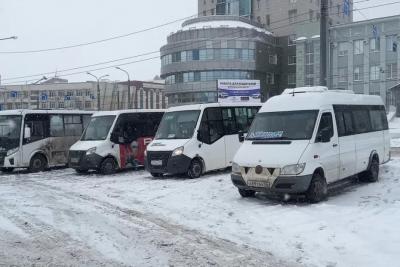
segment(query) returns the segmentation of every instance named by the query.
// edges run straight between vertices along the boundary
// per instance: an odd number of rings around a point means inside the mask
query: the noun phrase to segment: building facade
[[[286,36],[295,34],[295,29],[294,24],[314,22],[320,20],[320,4],[321,0],[198,0],[198,4],[199,16],[228,15],[232,15],[245,17],[261,25],[266,29],[272,32],[277,36]],[[334,0],[329,0],[330,25],[348,23],[353,21],[352,1]],[[347,7],[345,3],[349,3]]]
[[[261,81],[261,88],[264,99],[279,93],[281,89],[287,87],[287,76],[288,68],[284,68],[282,63],[286,61],[288,51],[287,38],[277,38],[264,29],[246,19],[235,16],[214,16],[210,17],[201,17],[184,22],[181,30],[168,36],[168,43],[161,48],[161,77],[166,80],[166,92],[171,106],[193,103],[217,102],[217,79],[255,79]],[[294,46],[291,53],[295,54]],[[291,70],[295,72],[294,65]]]
[[[399,77],[400,55],[398,44],[400,40],[400,16],[395,16],[355,22],[345,25],[338,25],[330,28],[328,84],[331,89],[337,89],[352,90],[356,93],[363,94],[380,95],[385,102],[389,105],[394,104],[394,97],[391,89],[400,83]],[[304,29],[298,33],[297,46],[297,86],[302,86],[315,85],[319,84],[319,52],[320,40],[314,28]]]
[[[30,85],[14,85],[0,86],[0,110],[25,109],[67,109],[94,110],[98,110],[97,82],[89,82],[69,83],[66,80],[60,83],[58,78],[53,84],[51,80],[40,84]],[[164,91],[165,87],[164,83],[154,82],[131,81],[131,95],[133,108],[144,108],[148,109],[165,108],[167,105],[167,100]],[[100,110],[115,110],[128,108],[128,88],[126,83],[103,81],[99,83],[100,89]]]

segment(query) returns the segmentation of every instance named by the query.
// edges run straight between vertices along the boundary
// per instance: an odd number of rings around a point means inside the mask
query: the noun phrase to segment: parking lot
[[[61,169],[43,173],[2,175],[0,179],[0,258],[2,264],[79,265],[188,266],[216,265],[221,266],[257,265],[282,266],[392,266],[400,260],[397,250],[400,244],[400,232],[396,226],[400,218],[400,158],[394,158],[391,162],[382,167],[379,184],[351,184],[332,194],[326,202],[313,205],[293,200],[282,202],[270,196],[260,195],[253,199],[242,199],[230,181],[229,173],[213,173],[199,179],[191,180],[172,177],[156,179],[144,171],[129,171],[107,177],[95,175],[76,175],[72,169]]]

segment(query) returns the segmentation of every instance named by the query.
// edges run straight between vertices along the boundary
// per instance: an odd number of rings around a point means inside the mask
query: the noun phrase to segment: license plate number
[[[163,163],[162,160],[152,160],[151,163],[151,165],[156,166],[162,166]]]
[[[78,163],[79,162],[79,158],[71,158],[71,163]]]
[[[268,188],[270,187],[270,183],[267,181],[247,181],[247,185],[252,187],[263,188]]]

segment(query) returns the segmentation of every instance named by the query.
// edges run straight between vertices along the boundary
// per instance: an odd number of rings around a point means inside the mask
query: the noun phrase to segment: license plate
[[[71,163],[78,163],[79,162],[79,158],[71,158]]]
[[[162,160],[151,160],[151,165],[156,166],[162,166],[163,162]]]
[[[252,187],[263,188],[268,188],[270,187],[270,183],[267,181],[255,181],[249,180],[251,181],[247,181],[247,185]]]

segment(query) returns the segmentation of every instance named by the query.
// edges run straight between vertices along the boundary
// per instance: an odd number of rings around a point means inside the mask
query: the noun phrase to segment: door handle
[[[339,145],[337,144],[333,144],[333,147],[337,147]]]

